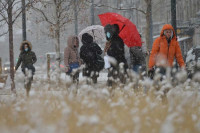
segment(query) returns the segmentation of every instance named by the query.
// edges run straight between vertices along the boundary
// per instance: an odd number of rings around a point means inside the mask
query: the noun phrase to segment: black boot
[[[97,77],[95,75],[92,79],[94,84],[98,83],[97,82]]]

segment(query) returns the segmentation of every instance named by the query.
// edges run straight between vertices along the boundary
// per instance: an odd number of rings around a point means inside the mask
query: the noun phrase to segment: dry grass
[[[142,90],[136,91],[130,88],[129,89],[117,88],[109,90],[106,86],[98,86],[103,89],[94,89],[93,86],[83,85],[76,94],[72,90],[76,87],[71,86],[71,90],[67,92],[66,85],[60,84],[62,89],[55,91],[41,91],[42,86],[36,88],[31,92],[31,96],[27,99],[23,93],[9,101],[1,101],[0,106],[0,127],[2,132],[17,132],[21,133],[26,132],[30,133],[34,132],[61,133],[65,132],[74,133],[93,133],[97,132],[102,133],[195,133],[200,132],[200,105],[198,93],[194,91],[190,92],[182,91],[170,91],[164,101],[159,99],[154,93],[154,91],[150,91],[149,94],[144,94]],[[67,87],[70,87],[68,83]]]

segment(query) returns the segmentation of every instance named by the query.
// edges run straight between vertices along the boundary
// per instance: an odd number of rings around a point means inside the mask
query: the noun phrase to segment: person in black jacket
[[[102,51],[100,47],[94,41],[93,43],[93,38],[90,34],[86,33],[85,32],[82,36],[82,40],[81,40],[83,45],[81,46],[80,51],[80,58],[82,59],[86,66],[85,67],[83,70],[83,76],[90,77],[92,78],[93,82],[93,83],[97,83],[97,78],[99,75],[99,71],[103,69],[104,65],[104,62],[102,56],[101,58]]]
[[[34,68],[33,64],[36,63],[37,59],[35,54],[32,50],[32,46],[30,42],[26,41],[24,41],[21,43],[20,50],[21,51],[17,62],[17,63],[15,67],[15,71],[17,71],[18,68],[21,64],[21,69],[25,76],[27,76],[28,79],[27,84],[25,81],[25,86],[27,94],[27,96],[29,96],[29,92],[31,87],[31,83],[33,79],[33,76],[35,72],[35,66]],[[29,76],[29,72],[30,70],[31,74]]]
[[[130,54],[131,68],[133,71],[139,74],[140,72],[145,71],[146,67],[146,64],[145,60],[146,54],[144,51],[143,53],[142,46],[132,46],[131,48],[130,46],[129,52]],[[141,35],[140,36],[141,38]]]
[[[108,80],[107,82],[108,86],[112,86],[113,78],[114,80],[118,79],[122,82],[120,83],[125,83],[126,79],[125,80],[126,70],[128,67],[127,62],[125,58],[124,46],[124,42],[123,41],[119,36],[120,30],[119,31],[119,26],[117,24],[111,25],[109,24],[104,27],[104,28],[106,36],[107,42],[104,51],[109,56],[113,57],[116,61],[116,63],[115,64],[111,64],[111,68],[109,68],[108,73]]]

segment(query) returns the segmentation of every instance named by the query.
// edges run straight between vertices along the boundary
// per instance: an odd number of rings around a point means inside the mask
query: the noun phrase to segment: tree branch
[[[144,14],[145,16],[146,14],[146,12],[144,10],[136,8],[136,7],[125,8],[121,8],[120,6],[120,8],[114,7],[108,5],[100,4],[102,5],[93,4],[97,7],[106,7],[117,10],[135,10],[140,12]]]
[[[32,6],[32,10],[33,9],[38,12],[41,13],[45,20],[47,22],[52,25],[56,25],[48,19],[45,13],[41,10]]]
[[[5,32],[1,34],[0,33],[0,37],[1,37],[7,34],[9,32],[7,31]]]
[[[18,8],[13,14],[13,15],[19,11],[20,10],[21,10],[15,17],[12,22],[14,25],[14,23],[21,14],[22,12],[22,8]],[[26,7],[28,7],[33,4],[31,3],[34,3],[34,0],[30,2],[29,2],[24,6]],[[14,4],[19,3],[19,1],[17,2]]]
[[[16,2],[14,3],[13,3],[12,7],[13,7],[19,3],[21,3],[21,0]],[[14,1],[13,0],[13,2],[14,2]]]
[[[22,9],[15,17],[12,22],[13,25],[14,23],[20,15],[22,13]]]
[[[8,23],[7,16],[6,18],[4,14],[0,12],[0,16],[1,15],[3,19],[0,20],[0,21],[4,21],[2,20],[6,21],[7,25]]]
[[[8,2],[4,3],[1,1],[0,0],[0,4],[4,5],[3,6],[2,10],[4,10],[8,8],[6,7],[8,4]]]

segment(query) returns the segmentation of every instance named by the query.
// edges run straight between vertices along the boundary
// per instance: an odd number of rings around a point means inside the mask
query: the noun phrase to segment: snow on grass
[[[178,75],[174,81],[176,85],[167,77],[160,82],[158,74],[153,81],[148,78],[142,79],[134,73],[130,73],[131,77],[125,85],[117,84],[116,86],[108,87],[106,85],[107,76],[105,71],[104,73],[100,73],[97,84],[87,84],[85,79],[80,73],[80,80],[78,85],[72,83],[69,77],[62,73],[60,84],[56,83],[54,77],[49,83],[44,75],[35,75],[32,88],[30,92],[30,97],[27,99],[23,86],[24,78],[22,74],[16,75],[16,81],[17,95],[4,96],[4,98],[0,97],[0,126],[1,132],[8,133],[15,132],[26,133],[24,132],[35,133],[35,132],[40,133],[46,132],[51,133],[59,132],[82,133],[84,132],[91,133],[97,132],[102,133],[140,133],[146,132],[151,133],[177,133],[200,132],[200,108],[199,83],[197,79],[188,80],[184,78],[185,73],[183,72]]]

